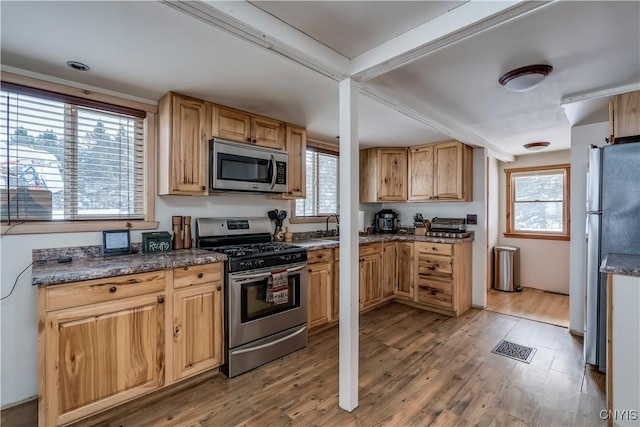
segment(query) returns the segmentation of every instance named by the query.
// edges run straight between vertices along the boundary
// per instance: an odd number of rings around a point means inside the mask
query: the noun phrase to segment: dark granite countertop
[[[36,250],[33,255],[34,263],[32,270],[32,285],[45,286],[131,274],[218,262],[226,260],[226,255],[200,249],[186,249],[154,254],[136,254],[107,257],[97,256],[91,256],[87,250],[87,256],[80,256],[77,248],[68,248],[67,252],[63,249],[43,250]],[[75,255],[70,263],[59,263],[55,260],[62,253]],[[55,261],[43,261],[53,259]]]
[[[405,242],[413,242],[417,241],[421,242],[442,243],[453,244],[474,241],[473,233],[470,237],[460,238],[437,237],[427,236],[423,236],[407,234],[380,234],[376,235],[359,236],[359,244],[400,241]],[[325,240],[319,238],[317,239],[302,240],[298,241],[294,240],[291,244],[302,247],[308,250],[314,250],[335,248],[339,247],[339,240]]]
[[[638,277],[640,277],[640,256],[623,254],[610,253],[606,256],[601,265],[600,271],[604,273]]]

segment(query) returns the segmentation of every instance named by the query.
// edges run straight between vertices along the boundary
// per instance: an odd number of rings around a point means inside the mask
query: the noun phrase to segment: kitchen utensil
[[[287,212],[284,210],[279,211],[279,212],[277,216],[278,220],[275,224],[281,227],[282,227],[284,219],[287,217]]]
[[[288,227],[285,227],[285,229],[284,238],[285,242],[291,242],[293,238],[293,233],[288,230]]]
[[[278,210],[276,209],[267,212],[269,219],[273,221],[277,220],[278,212]]]

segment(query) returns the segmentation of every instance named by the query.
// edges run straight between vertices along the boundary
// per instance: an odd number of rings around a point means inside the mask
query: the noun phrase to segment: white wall
[[[506,230],[506,177],[503,169],[570,163],[570,150],[563,150],[519,156],[513,163],[501,163],[499,176],[500,184],[500,233],[499,244],[520,247],[520,264],[521,286],[551,291],[565,294],[569,294],[569,275],[570,243],[566,241],[514,238],[503,237]]]
[[[609,126],[608,121],[571,128],[571,226],[570,263],[570,329],[572,333],[583,335],[585,326],[586,282],[586,179],[588,157],[588,149],[590,145],[604,146],[604,139],[609,135]]]
[[[500,198],[499,171],[499,161],[492,157],[488,157],[487,160],[487,248],[488,276],[487,287],[490,288],[494,279],[493,272],[494,263],[493,248],[499,244],[500,234],[499,218],[500,212],[500,206],[499,202]]]
[[[466,218],[466,214],[476,214],[478,219],[478,225],[468,225],[467,229],[476,233],[472,248],[473,254],[473,265],[472,274],[473,286],[472,304],[477,307],[486,308],[487,245],[486,204],[486,156],[484,148],[475,148],[473,154],[473,201],[469,202],[407,203],[384,203],[382,208],[392,208],[400,213],[400,224],[412,225],[414,213],[422,213],[425,219],[430,219],[437,216],[442,217],[461,217]]]

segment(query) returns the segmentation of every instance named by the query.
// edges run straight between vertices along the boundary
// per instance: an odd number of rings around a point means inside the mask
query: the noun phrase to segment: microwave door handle
[[[273,189],[275,185],[277,173],[277,169],[274,155],[272,154],[269,156],[271,157],[270,161],[272,170],[272,179],[270,189]]]

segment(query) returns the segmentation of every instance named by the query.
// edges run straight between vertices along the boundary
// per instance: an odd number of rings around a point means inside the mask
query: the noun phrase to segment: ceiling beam
[[[436,51],[473,36],[506,23],[549,5],[552,1],[485,1],[471,0],[442,15],[435,18],[353,58],[351,62],[351,77],[360,81],[367,81]]]
[[[286,23],[246,1],[176,1],[162,0],[161,3],[165,4],[215,27],[294,61],[336,81],[341,81],[349,77],[350,69],[350,60],[346,57],[333,50]]]
[[[564,96],[561,100],[561,105],[566,105],[578,102],[607,97],[629,92],[640,90],[640,83],[633,83],[631,84],[604,89],[595,90],[584,92],[576,93]]]
[[[479,146],[487,148],[493,157],[504,162],[513,162],[515,157],[499,148],[487,140],[465,127],[461,125],[456,121],[440,112],[425,106],[421,106],[415,108],[385,94],[379,90],[366,83],[360,83],[360,93],[384,105],[434,129],[439,132],[451,138],[473,146]]]

